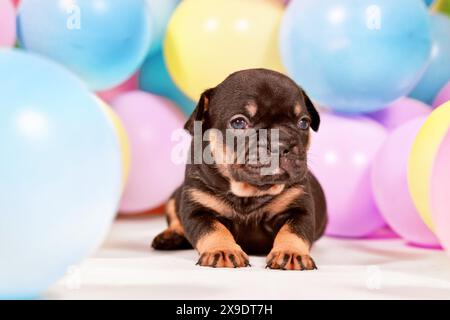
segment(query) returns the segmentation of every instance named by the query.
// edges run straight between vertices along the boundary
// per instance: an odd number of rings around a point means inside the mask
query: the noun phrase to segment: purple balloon
[[[393,130],[405,123],[416,118],[429,115],[432,111],[431,107],[424,103],[420,101],[410,98],[404,97],[392,103],[385,109],[367,115],[382,125],[389,130]]]
[[[158,207],[168,200],[172,192],[183,182],[185,169],[183,164],[174,163],[172,156],[173,148],[179,144],[171,138],[175,131],[183,127],[185,119],[180,110],[170,101],[158,96],[139,91],[132,91],[123,94],[114,99],[111,105],[122,121],[130,142],[131,160],[130,172],[121,203],[120,211],[124,213],[137,213]]]
[[[433,103],[433,107],[436,108],[440,106],[445,103],[445,102],[450,101],[450,80],[441,90],[436,97]]]
[[[386,138],[386,130],[380,125],[371,119],[362,117],[346,117],[324,113],[322,117],[322,125],[319,131],[312,139],[312,147],[309,155],[311,168],[323,186],[327,199],[329,218],[329,223],[326,231],[326,235],[345,237],[364,237],[369,235],[385,225],[384,221],[377,208],[374,201],[370,178],[370,168],[374,157]]]
[[[439,247],[439,241],[424,223],[414,205],[408,188],[407,177],[407,169],[410,151],[416,136],[425,121],[426,117],[422,117],[406,123],[395,130],[391,133],[376,157],[372,167],[372,187],[374,191],[375,200],[381,213],[386,221],[392,229],[408,242],[415,245],[427,247]]]

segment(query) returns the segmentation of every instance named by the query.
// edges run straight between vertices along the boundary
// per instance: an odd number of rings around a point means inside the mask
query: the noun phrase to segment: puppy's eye
[[[241,130],[246,129],[249,127],[249,123],[246,117],[242,116],[235,116],[230,120],[230,124],[231,128],[238,130]]]
[[[298,127],[302,130],[308,130],[310,127],[310,120],[307,118],[303,118],[301,119],[300,119],[298,123]]]

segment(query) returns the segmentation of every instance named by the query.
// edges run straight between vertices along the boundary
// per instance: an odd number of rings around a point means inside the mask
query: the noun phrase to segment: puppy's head
[[[194,123],[201,124],[201,133],[209,137],[209,147],[217,163],[215,164],[223,175],[234,181],[247,183],[262,189],[270,188],[276,185],[287,185],[301,182],[308,172],[306,161],[310,138],[310,129],[318,131],[320,123],[320,117],[312,102],[305,93],[294,81],[280,73],[263,69],[251,69],[232,74],[223,82],[215,88],[207,90],[203,93],[195,110],[185,125],[185,129],[194,135]],[[267,151],[266,158],[262,157],[262,150]],[[246,141],[244,149],[240,144],[242,140]],[[255,159],[255,141],[257,150]],[[228,139],[232,136],[237,139]]]

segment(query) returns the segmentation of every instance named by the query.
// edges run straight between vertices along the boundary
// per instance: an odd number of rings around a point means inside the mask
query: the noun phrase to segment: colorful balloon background
[[[2,150],[0,161],[0,241],[0,298],[35,298],[66,273],[68,267],[78,263],[99,246],[107,233],[116,214],[122,188],[122,165],[120,148],[113,124],[105,114],[97,100],[76,77],[60,65],[33,55],[10,49],[0,51],[0,143]]]
[[[10,47],[14,45],[16,37],[15,9],[12,4],[9,0],[2,0],[0,3],[0,47]]]
[[[446,132],[450,126],[450,102],[449,102],[437,108],[427,119],[415,139],[410,156],[408,167],[408,182],[410,191],[415,205],[423,219],[429,228],[434,230],[434,225],[432,219],[432,212],[430,200],[431,180],[431,175],[435,158]]]
[[[196,101],[204,90],[217,85],[221,82],[230,74],[239,70],[260,67],[283,71],[278,48],[278,33],[280,24],[284,11],[282,4],[276,0],[261,1],[257,0],[218,0],[214,1],[206,0],[183,0],[174,13],[169,23],[164,44],[164,57],[171,76],[178,87],[190,98]]]
[[[367,115],[381,124],[389,130],[393,130],[397,128],[407,122],[413,119],[420,117],[429,115],[432,111],[431,107],[419,101],[409,98],[404,97],[390,104],[384,109]]]
[[[400,126],[390,134],[373,162],[371,176],[372,183],[376,204],[388,225],[397,233],[408,242],[416,245],[430,247],[439,247],[439,242],[431,230],[425,224],[421,218],[414,205],[408,188],[407,175],[407,167],[411,149],[416,136],[425,121],[426,117],[421,117],[418,119],[412,120]]]
[[[139,79],[139,86],[141,90],[168,98],[177,104],[183,111],[186,115],[190,115],[193,111],[196,103],[180,91],[173,81],[167,69],[162,52],[158,52],[149,56],[141,67]]]
[[[181,1],[182,0],[146,0],[149,12],[151,16],[151,24],[152,38],[154,39],[151,44],[149,50],[149,55],[154,54],[161,50],[163,41],[167,27],[167,25],[173,13],[173,12]]]
[[[135,73],[134,75],[123,83],[111,89],[103,91],[97,92],[97,94],[100,98],[109,103],[120,95],[127,92],[132,91],[138,90],[139,85],[138,82],[139,77],[139,73]]]
[[[445,102],[450,101],[450,80],[440,91],[436,97],[435,98],[433,103],[433,107],[437,107],[444,104]]]
[[[430,16],[431,26],[431,34],[433,45],[431,60],[425,73],[418,84],[413,91],[410,96],[431,105],[436,96],[445,84],[449,81],[450,77],[450,18],[442,14],[434,14]]]
[[[172,156],[172,151],[176,144],[172,139],[172,135],[176,129],[181,130],[186,119],[182,114],[169,100],[143,92],[135,91],[121,95],[110,104],[122,122],[129,137],[131,153],[131,163],[129,176],[120,207],[120,211],[124,213],[142,212],[159,206],[165,202],[176,188],[180,186],[183,180],[185,168],[184,163],[178,164],[174,163]]]
[[[146,5],[145,0],[113,1],[107,1],[77,0],[76,5],[70,1],[24,1],[20,6],[18,21],[20,43],[26,50],[38,53],[64,64],[80,76],[92,90],[106,90],[120,84],[134,74],[145,58],[151,44],[151,19],[148,10],[142,10]]]
[[[319,103],[339,112],[350,113],[364,113],[376,111],[399,98],[410,93],[419,80],[427,65],[431,51],[431,43],[427,11],[421,0],[367,0],[353,1],[331,0],[303,0],[290,3],[284,17],[280,36],[282,57],[285,66],[289,74],[304,87],[310,96]],[[405,52],[409,53],[405,60]]]
[[[436,234],[439,238],[443,246],[450,255],[450,214],[449,216],[450,206],[448,188],[448,184],[450,180],[450,127],[447,131],[438,151],[434,164],[431,180],[431,195],[432,217],[433,223],[435,227]]]
[[[373,159],[386,138],[386,130],[380,125],[371,119],[360,117],[345,117],[328,114],[322,114],[322,125],[318,133],[312,137],[312,144],[308,160],[313,173],[317,176],[325,191],[328,206],[329,222],[326,235],[345,237],[363,237],[369,235],[386,224],[375,205],[370,178],[370,168]]]

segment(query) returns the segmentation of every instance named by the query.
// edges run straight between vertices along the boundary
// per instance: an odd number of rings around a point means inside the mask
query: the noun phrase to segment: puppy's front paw
[[[267,258],[267,264],[266,268],[274,269],[289,270],[316,270],[317,268],[315,263],[311,256],[307,255],[303,255],[299,253],[295,252],[279,251],[272,251]]]
[[[250,266],[248,256],[240,249],[217,249],[202,253],[197,263],[197,265],[217,268],[233,268],[246,267]]]

